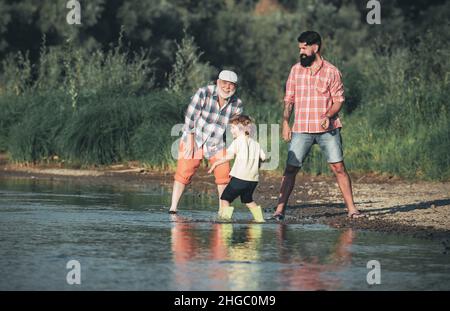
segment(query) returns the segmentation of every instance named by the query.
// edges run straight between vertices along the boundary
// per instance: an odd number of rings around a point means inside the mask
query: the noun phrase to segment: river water
[[[156,184],[126,187],[91,185],[67,181],[63,182],[23,179],[0,179],[0,290],[433,290],[450,290],[450,256],[440,241],[420,239],[406,236],[348,229],[337,230],[323,225],[282,224],[276,223],[252,224],[249,212],[243,207],[236,207],[233,223],[220,223],[215,220],[217,198],[210,194],[187,192],[182,201],[179,216],[169,216],[166,211],[170,201],[170,191]],[[68,274],[72,280],[78,276],[81,284],[68,284]],[[80,266],[66,266],[70,260],[76,260]],[[368,265],[374,259],[380,266]]]

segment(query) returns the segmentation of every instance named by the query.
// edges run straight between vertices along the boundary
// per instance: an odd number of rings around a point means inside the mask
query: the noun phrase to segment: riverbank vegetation
[[[450,31],[447,19],[450,12],[450,3],[442,1],[381,1],[382,17],[380,26],[366,24],[367,9],[356,1],[345,0],[339,1],[153,1],[146,3],[139,1],[90,1],[84,12],[81,26],[68,25],[65,21],[67,10],[61,1],[43,1],[42,6],[24,0],[14,2],[0,1],[0,9],[5,17],[0,25],[0,110],[0,151],[6,151],[14,162],[64,161],[67,166],[104,165],[135,160],[153,168],[165,169],[175,167],[170,148],[180,133],[172,127],[184,121],[183,115],[190,98],[197,88],[214,80],[220,70],[224,68],[236,70],[240,76],[239,95],[245,104],[245,111],[262,124],[280,124],[284,86],[291,66],[298,58],[296,38],[301,31],[314,28],[323,35],[323,56],[342,71],[346,93],[346,101],[341,116],[344,126],[342,131],[346,164],[351,171],[385,173],[411,178],[442,180],[450,180],[449,44]],[[328,168],[318,148],[314,148],[304,167],[305,172],[313,174],[328,173]],[[280,171],[284,168],[287,145],[280,141]]]

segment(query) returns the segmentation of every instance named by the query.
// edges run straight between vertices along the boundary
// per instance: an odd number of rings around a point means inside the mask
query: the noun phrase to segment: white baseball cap
[[[225,70],[221,71],[218,78],[221,80],[228,81],[237,84],[238,80],[237,74],[235,72],[228,70]]]

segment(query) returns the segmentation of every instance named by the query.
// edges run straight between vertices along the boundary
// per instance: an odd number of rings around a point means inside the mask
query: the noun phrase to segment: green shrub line
[[[137,160],[148,167],[161,169],[174,167],[176,162],[172,157],[170,148],[178,136],[170,136],[173,125],[183,123],[183,116],[190,94],[183,95],[165,90],[155,90],[144,95],[126,95],[107,90],[94,93],[80,93],[77,100],[77,108],[73,109],[70,95],[61,91],[22,94],[18,96],[0,96],[0,106],[3,112],[0,117],[1,149],[9,153],[11,159],[16,162],[39,162],[56,156],[68,164],[93,165],[105,165],[127,161]],[[374,106],[368,104],[349,115],[342,115],[344,126],[342,132],[346,165],[350,171],[388,173],[403,177],[433,180],[449,180],[450,174],[449,166],[450,134],[448,111],[444,105],[431,122],[422,122],[421,118],[427,118],[427,112],[422,115],[408,113],[408,103],[413,103],[420,93],[414,92],[409,95],[404,93],[390,101],[391,109],[399,109],[400,118],[395,114],[386,114],[384,105]],[[246,113],[252,115],[258,123],[279,124],[282,106],[278,103],[257,103],[244,99]],[[328,167],[316,145],[305,163],[303,171],[310,174],[329,174]],[[287,152],[287,144],[280,139],[280,161],[278,170],[283,170]],[[385,94],[386,103],[393,94]],[[427,101],[427,105],[437,105],[437,102]],[[393,122],[400,122],[394,125],[389,125]]]

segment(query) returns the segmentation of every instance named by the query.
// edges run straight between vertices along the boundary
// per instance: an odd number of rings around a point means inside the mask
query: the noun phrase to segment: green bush
[[[161,164],[170,160],[164,150],[169,150],[170,130],[173,124],[182,122],[182,112],[180,99],[178,95],[165,92],[156,92],[143,96],[136,96],[130,97],[109,92],[95,96],[79,96],[79,107],[67,122],[58,139],[64,158],[88,164],[109,164],[129,160],[139,160],[153,164]]]
[[[172,127],[177,124],[182,124],[184,121],[184,112],[189,102],[189,98],[180,94],[174,93],[163,92],[161,93],[155,93],[145,97],[146,104],[143,108],[142,113],[145,117],[140,125],[136,130],[131,139],[131,149],[133,154],[133,158],[141,161],[147,165],[160,168],[174,165],[176,160],[172,158],[171,151],[171,147],[173,143],[178,137],[176,136],[171,136]],[[180,133],[173,133],[176,135]]]
[[[164,92],[154,92],[144,96],[128,96],[118,93],[106,91],[95,95],[82,93],[78,99],[77,109],[73,109],[69,96],[62,92],[38,93],[16,97],[14,104],[2,102],[0,103],[9,109],[20,109],[3,115],[8,123],[1,121],[1,137],[6,141],[3,148],[9,151],[13,160],[20,162],[36,162],[48,159],[55,155],[69,163],[92,164],[107,164],[136,159],[153,166],[174,164],[170,154],[170,145],[177,137],[171,137],[171,129],[173,125],[184,121],[183,114],[187,104],[186,99],[174,93]]]

